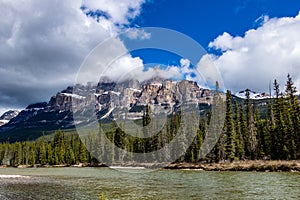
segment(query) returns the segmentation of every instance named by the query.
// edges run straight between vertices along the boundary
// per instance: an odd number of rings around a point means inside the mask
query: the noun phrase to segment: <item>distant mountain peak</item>
[[[1,126],[7,123],[12,119],[17,116],[20,112],[19,110],[10,110],[6,112],[0,117],[0,126]]]
[[[250,89],[247,89],[240,91],[234,94],[236,95],[233,95],[239,98],[245,99],[247,98],[246,93],[249,92],[250,99],[264,99],[271,98],[270,95],[264,92],[262,93],[256,92]]]

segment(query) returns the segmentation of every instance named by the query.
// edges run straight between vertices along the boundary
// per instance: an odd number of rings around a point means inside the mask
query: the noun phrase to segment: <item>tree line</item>
[[[280,91],[280,87],[276,79],[273,84],[275,97],[264,101],[266,109],[264,115],[260,114],[262,110],[261,105],[262,101],[254,100],[250,99],[250,95],[249,90],[246,90],[246,100],[239,103],[235,100],[232,101],[231,92],[227,90],[226,97],[226,114],[223,133],[214,149],[214,153],[210,157],[216,162],[223,160],[261,159],[284,160],[300,159],[300,107],[299,100],[296,94],[297,91],[290,75],[288,75],[284,93]]]
[[[70,165],[78,163],[92,163],[93,161],[92,156],[88,152],[85,146],[80,139],[77,134],[66,134],[60,130],[55,133],[55,135],[51,141],[47,141],[44,136],[38,140],[33,142],[28,141],[22,142],[16,142],[11,144],[7,142],[0,144],[0,164],[3,165],[13,166],[26,165],[33,165],[37,164],[44,165],[55,165],[68,164]]]
[[[280,91],[280,87],[277,81],[273,83],[275,97],[263,100],[254,100],[250,98],[250,91],[246,89],[246,100],[238,100],[233,98],[230,91],[226,91],[226,106],[224,122],[221,135],[215,138],[214,147],[207,156],[202,157],[203,148],[203,142],[206,138],[212,118],[212,111],[208,109],[203,118],[190,111],[181,110],[168,117],[164,126],[158,133],[150,137],[139,137],[150,133],[152,126],[157,127],[158,122],[151,118],[151,110],[149,106],[145,107],[142,120],[138,122],[144,129],[132,131],[137,135],[127,135],[121,125],[114,122],[103,124],[99,123],[99,133],[86,131],[85,136],[79,136],[75,131],[66,133],[58,129],[50,141],[43,136],[36,141],[17,142],[12,144],[7,142],[0,144],[0,164],[13,166],[38,164],[43,165],[57,165],[64,164],[71,165],[79,163],[102,163],[143,162],[166,162],[173,159],[179,162],[213,162],[243,160],[269,159],[276,160],[285,160],[300,159],[300,104],[292,78],[288,75],[284,93]],[[195,132],[194,138],[189,136],[190,132]],[[163,149],[167,144],[171,144],[171,148]],[[197,126],[188,126],[195,123]],[[182,150],[186,153],[181,154]],[[149,155],[152,152],[158,152]]]

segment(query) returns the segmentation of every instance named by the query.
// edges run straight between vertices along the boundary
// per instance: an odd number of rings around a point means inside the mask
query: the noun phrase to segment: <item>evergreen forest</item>
[[[222,126],[222,133],[216,139],[214,147],[205,157],[201,157],[202,145],[207,136],[207,132],[210,122],[211,111],[207,111],[205,116],[195,123],[199,124],[196,130],[185,126],[182,118],[181,120],[182,113],[178,113],[169,117],[166,124],[166,128],[162,130],[159,134],[147,139],[128,135],[116,126],[110,126],[109,131],[96,133],[89,133],[87,137],[79,137],[75,130],[66,132],[58,130],[53,134],[51,138],[44,136],[35,141],[22,141],[13,143],[5,142],[0,144],[0,165],[16,166],[21,165],[33,165],[37,164],[42,165],[72,165],[80,163],[91,163],[89,164],[131,162],[141,158],[135,158],[137,153],[141,155],[161,149],[164,145],[170,143],[176,136],[177,132],[183,129],[187,132],[196,131],[196,136],[189,142],[188,136],[180,138],[170,151],[165,151],[158,154],[156,158],[151,159],[152,162],[164,162],[166,158],[171,158],[176,155],[173,159],[177,162],[188,162],[192,163],[201,162],[211,163],[216,162],[226,161],[230,162],[240,160],[295,160],[300,159],[300,107],[299,98],[296,94],[297,90],[290,75],[288,75],[284,91],[281,91],[279,83],[275,80],[273,84],[274,97],[262,100],[255,100],[250,98],[249,90],[246,90],[246,99],[242,99],[234,98],[229,90],[226,93],[226,106],[224,122]],[[151,109],[146,105],[143,118],[139,123],[146,127],[151,121],[150,115]],[[185,154],[178,156],[175,152],[183,150],[179,148],[185,148]],[[104,140],[108,140],[115,145],[105,145]],[[107,125],[99,123],[100,127],[107,127]],[[118,149],[122,149],[127,153],[122,153]],[[193,122],[193,117],[187,119]],[[144,162],[148,162],[145,158]]]

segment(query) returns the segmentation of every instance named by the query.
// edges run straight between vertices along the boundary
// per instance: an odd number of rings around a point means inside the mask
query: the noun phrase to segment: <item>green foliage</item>
[[[219,139],[214,149],[213,161],[218,162],[224,159],[231,159],[233,155],[232,153],[234,150],[236,159],[300,159],[300,113],[300,104],[297,96],[296,95],[297,90],[293,83],[292,78],[288,74],[285,93],[281,93],[279,84],[275,79],[274,84],[274,88],[275,98],[266,101],[262,100],[251,100],[249,90],[246,90],[246,100],[242,101],[239,106],[236,101],[232,107],[230,99],[230,91],[227,92],[226,109],[226,117],[224,127],[224,133]],[[261,104],[266,104],[263,109],[265,110],[265,114],[262,115],[258,106]],[[223,152],[225,150],[227,156],[223,157]],[[232,124],[234,124],[234,129],[232,129]],[[235,133],[235,137],[231,136]],[[234,109],[234,115],[232,113]]]
[[[205,116],[198,118],[192,113],[179,112],[171,114],[167,119],[165,125],[160,132],[151,137],[138,137],[151,131],[151,126],[157,126],[155,119],[150,120],[151,110],[149,106],[145,108],[143,119],[139,121],[144,131],[136,130],[136,136],[128,135],[114,123],[106,123],[100,124],[102,132],[90,133],[87,129],[85,137],[80,137],[74,132],[64,132],[59,130],[51,137],[42,135],[38,140],[30,142],[28,141],[11,143],[7,142],[0,143],[0,165],[16,166],[21,165],[71,165],[81,163],[116,163],[140,161],[148,162],[141,155],[158,150],[168,144],[177,136],[177,140],[169,151],[161,151],[157,158],[150,158],[156,162],[163,162],[172,158],[180,162],[199,162],[203,148],[202,143],[207,137],[207,131],[212,119],[220,121],[218,113],[221,108],[216,105],[217,109],[205,111]],[[216,143],[215,147],[204,160],[208,162],[218,162],[226,160],[259,159],[300,159],[300,104],[296,94],[296,89],[290,76],[288,75],[285,93],[281,93],[277,81],[274,81],[275,98],[266,100],[251,100],[247,90],[247,100],[234,101],[229,90],[226,95],[226,107],[225,124],[218,125],[224,130],[220,136],[210,136],[212,143]],[[190,139],[187,135],[191,132],[196,132],[196,137],[192,138],[191,145],[187,147]],[[186,121],[200,124],[195,129],[186,125]],[[186,154],[179,157],[174,156],[187,149]],[[261,104],[266,104],[262,107],[266,113],[261,113]],[[133,153],[140,153],[138,157]],[[109,140],[110,144],[104,141]],[[217,126],[214,122],[213,126]]]
[[[6,143],[0,143],[0,164],[3,165],[17,166],[20,165],[33,165],[37,164],[44,165],[58,165],[65,164],[69,165],[87,161],[88,156],[90,156],[84,145],[76,134],[67,135],[63,132],[59,130],[55,134],[51,141],[46,141],[44,135],[38,140],[34,142],[17,142],[12,144]]]
[[[235,156],[235,149],[236,139],[234,125],[231,100],[232,99],[231,92],[229,91],[227,91],[226,96],[226,115],[224,128],[225,130],[226,142],[225,147],[226,157],[224,158],[231,160],[231,161],[234,160]]]

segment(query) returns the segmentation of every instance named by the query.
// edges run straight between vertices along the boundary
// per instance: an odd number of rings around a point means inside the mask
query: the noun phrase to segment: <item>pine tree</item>
[[[267,105],[268,113],[267,111],[267,116],[265,120],[265,124],[263,128],[264,132],[264,134],[261,143],[263,146],[263,150],[265,154],[266,158],[270,158],[271,154],[272,154],[273,146],[274,145],[272,141],[272,139],[274,131],[275,121],[274,122],[273,106],[271,100],[268,100]]]
[[[297,90],[294,84],[290,75],[288,74],[287,78],[288,78],[286,85],[286,92],[288,103],[288,112],[287,114],[289,118],[289,121],[288,126],[290,129],[287,136],[289,138],[287,144],[289,148],[290,154],[292,159],[296,159],[296,150],[297,146],[299,150],[300,146],[300,142],[298,138],[299,138],[300,130],[300,115],[299,117],[300,109],[299,102],[297,96],[296,97]]]
[[[226,95],[226,111],[225,126],[225,130],[226,142],[225,147],[226,155],[226,159],[229,160],[233,161],[235,157],[235,148],[234,144],[236,143],[235,138],[235,133],[233,120],[233,116],[231,100],[232,98],[231,93],[228,89]]]
[[[284,119],[285,105],[284,107],[285,102],[283,101],[285,101],[284,97],[282,93],[280,93],[279,86],[279,85],[275,79],[274,84],[274,88],[276,97],[274,100],[273,108],[274,118],[274,126],[272,134],[272,138],[271,140],[273,144],[272,153],[271,157],[273,158],[271,159],[283,159],[285,154],[282,152],[287,150],[284,147],[284,137],[286,130]]]
[[[213,161],[218,162],[225,159],[225,149],[224,142],[225,144],[224,126],[223,122],[225,121],[226,107],[222,95],[220,95],[218,82],[216,82],[216,91],[214,97],[213,95],[213,100],[214,104],[212,107],[211,111],[208,111],[207,116],[207,130],[204,134],[205,141],[208,141],[203,144],[201,155],[201,156],[205,156],[204,155],[209,153],[211,146],[209,145],[215,144],[214,149],[213,147],[214,156]]]
[[[235,137],[236,135],[235,142],[235,149],[236,153],[235,155],[238,159],[242,159],[244,155],[244,145],[243,141],[242,130],[240,120],[240,112],[238,103],[235,99],[234,103],[235,117],[234,123],[235,127]]]
[[[246,89],[246,115],[247,131],[246,136],[248,141],[245,141],[245,145],[247,145],[247,149],[249,149],[249,151],[250,155],[245,155],[248,156],[252,159],[256,158],[255,157],[255,153],[257,144],[256,136],[257,138],[257,131],[255,126],[254,117],[254,113],[253,106],[250,100],[250,90],[248,89]]]
[[[186,136],[187,132],[186,121],[187,114],[185,112],[183,108],[181,111],[180,121],[180,125],[178,131],[177,139],[176,141],[176,145],[174,145],[173,149],[174,154],[174,158],[179,156],[180,157],[176,160],[179,162],[185,161],[184,160],[184,155],[181,154],[187,149],[187,140]]]
[[[194,159],[192,160],[197,161],[198,161],[200,157],[200,152],[202,148],[204,134],[206,131],[206,127],[205,120],[201,120],[199,124],[199,128],[197,130],[197,134],[195,140],[195,147],[194,152],[193,156],[194,154]]]
[[[35,145],[33,142],[30,146],[29,156],[28,163],[30,165],[34,165],[36,162],[35,146]]]
[[[51,165],[55,164],[54,163],[53,156],[52,145],[51,144],[47,144],[47,163]]]
[[[68,145],[67,146],[66,153],[66,157],[65,159],[67,164],[75,164],[75,158],[73,150],[70,144]]]
[[[55,134],[52,143],[52,149],[54,149],[54,162],[56,165],[59,164],[64,164],[65,162],[65,137],[64,133],[60,130],[58,130]]]
[[[239,112],[239,119],[240,131],[242,135],[242,139],[241,140],[243,144],[244,149],[243,151],[244,155],[242,157],[244,158],[249,156],[250,154],[250,148],[249,137],[248,132],[247,125],[245,117],[243,105],[241,104],[240,103]]]
[[[45,165],[47,162],[47,157],[46,153],[47,155],[46,146],[45,138],[43,135],[41,139],[39,142],[39,158],[38,156],[39,160],[39,163],[43,165]]]
[[[79,141],[79,159],[81,163],[86,163],[88,159],[87,157],[87,153],[85,145],[84,146],[83,142]]]
[[[14,152],[12,165],[15,166],[17,166],[23,164],[23,159],[22,144],[20,142],[16,142],[13,146]]]
[[[260,120],[259,112],[255,103],[254,102],[252,107],[253,109],[253,121],[251,133],[252,149],[252,156],[251,158],[255,160],[258,156],[260,153],[260,147],[259,140],[260,134],[258,133],[258,129],[260,124]]]

